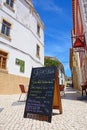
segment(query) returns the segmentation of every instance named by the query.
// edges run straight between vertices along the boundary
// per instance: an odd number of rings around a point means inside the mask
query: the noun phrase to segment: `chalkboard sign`
[[[31,77],[30,81],[29,88],[27,96],[26,104],[25,106],[24,117],[27,118],[29,114],[32,114],[37,115],[35,114],[39,115],[46,116],[49,118],[47,118],[48,122],[51,122],[52,109],[53,101],[54,89],[55,77],[56,71],[56,67],[52,66],[53,67],[47,67],[33,68],[32,70]]]

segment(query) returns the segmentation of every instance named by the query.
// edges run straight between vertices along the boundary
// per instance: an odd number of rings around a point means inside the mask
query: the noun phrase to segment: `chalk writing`
[[[37,114],[48,116],[51,118],[52,110],[53,97],[54,91],[54,85],[55,77],[56,67],[42,67],[38,68],[33,68],[32,70],[30,82],[29,89],[27,97],[26,104],[25,108],[24,117],[27,117],[28,113]]]

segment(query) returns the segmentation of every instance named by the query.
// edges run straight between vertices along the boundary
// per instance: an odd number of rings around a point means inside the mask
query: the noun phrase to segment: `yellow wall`
[[[28,85],[29,83],[29,78],[19,76],[5,73],[1,72],[0,73],[0,94],[16,94],[21,92],[19,88],[19,84],[22,83],[20,84]]]
[[[78,53],[73,53],[73,68],[72,75],[73,75],[72,79],[73,83],[73,87],[79,90],[81,90],[81,72],[80,74],[81,69],[79,63],[79,58],[77,57],[79,57]]]

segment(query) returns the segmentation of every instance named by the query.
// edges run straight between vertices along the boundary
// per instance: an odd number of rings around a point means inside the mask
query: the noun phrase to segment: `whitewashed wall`
[[[11,41],[9,41],[0,36],[0,49],[7,51],[9,54],[7,64],[7,69],[9,73],[29,77],[31,72],[31,68],[34,67],[39,67],[44,65],[44,28],[43,24],[37,14],[34,9],[29,6],[25,1],[26,0],[16,0],[14,8],[15,12],[13,12],[3,5],[4,0],[0,1],[0,29],[1,31],[2,21],[3,18],[8,21],[12,24],[11,31],[11,35],[10,33],[11,39]],[[19,65],[18,67],[15,63],[15,59],[18,58],[24,61],[25,61],[25,72],[23,73],[22,74],[19,70]],[[36,55],[36,47],[37,43],[40,47],[40,57],[39,59]],[[40,32],[40,38],[37,34],[37,23],[38,21],[41,27]]]
[[[59,85],[64,85],[65,83],[65,77],[61,70],[60,69],[58,70],[59,74]]]

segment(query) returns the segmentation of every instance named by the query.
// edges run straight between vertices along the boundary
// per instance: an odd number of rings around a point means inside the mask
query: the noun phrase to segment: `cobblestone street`
[[[87,99],[85,100],[77,100],[77,97],[81,96],[81,93],[71,88],[67,88],[65,92],[65,96],[62,96],[62,102],[63,114],[59,114],[59,111],[57,110],[53,110],[52,120],[51,123],[49,123],[45,121],[41,121],[33,119],[25,118],[23,118],[24,110],[25,106],[25,102],[18,102],[19,95],[0,95],[0,130],[87,130]],[[22,98],[24,98],[23,95]]]

